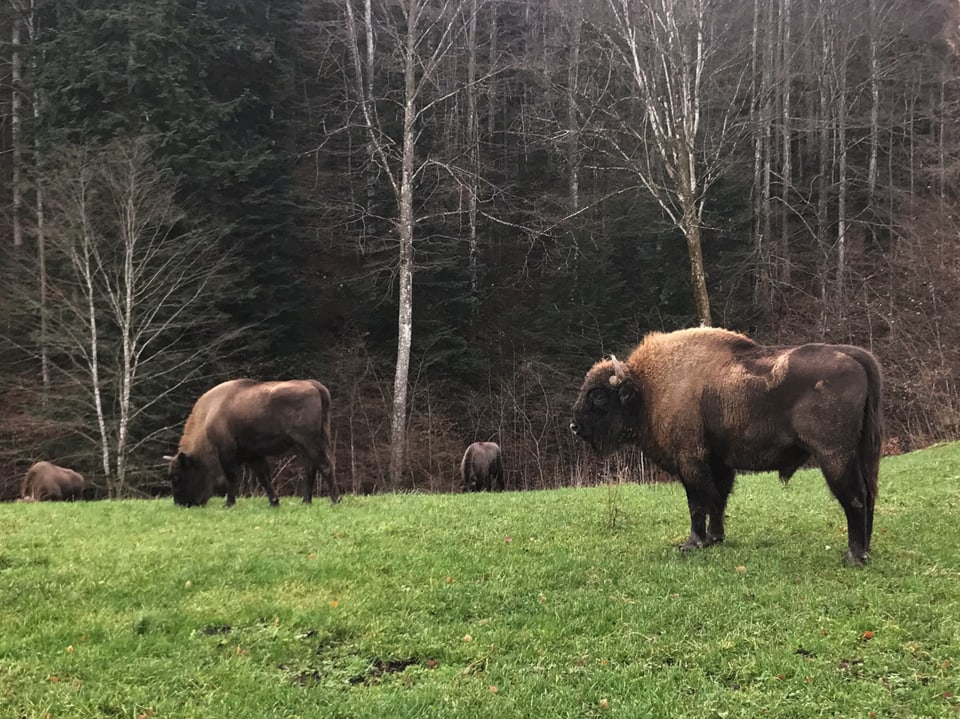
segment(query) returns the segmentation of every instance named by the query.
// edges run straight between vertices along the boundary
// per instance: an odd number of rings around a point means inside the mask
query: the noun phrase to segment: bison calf
[[[81,499],[85,484],[83,476],[74,470],[62,467],[47,461],[38,461],[29,468],[23,480],[21,491],[21,498],[27,501],[71,501],[77,499]]]
[[[460,468],[463,485],[463,491],[492,491],[495,483],[498,491],[503,491],[505,487],[502,460],[502,454],[499,445],[493,442],[477,442],[468,446],[463,456]]]
[[[687,494],[691,528],[683,549],[703,547],[724,540],[724,512],[737,470],[777,470],[784,482],[810,458],[817,463],[846,515],[848,540],[847,562],[859,565],[869,556],[881,446],[881,372],[875,357],[863,349],[846,345],[808,344],[792,347],[763,347],[742,334],[708,327],[647,335],[623,364],[614,357],[596,363],[588,372],[573,409],[572,431],[603,455],[627,443],[636,443],[661,468],[679,477]]]

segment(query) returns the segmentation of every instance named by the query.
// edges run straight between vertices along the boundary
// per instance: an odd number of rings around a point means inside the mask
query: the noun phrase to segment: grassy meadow
[[[308,507],[289,497],[273,510],[264,498],[244,499],[228,511],[217,498],[205,509],[179,509],[168,499],[66,504],[8,504],[0,506],[0,719],[85,717],[261,719],[265,717],[691,717],[960,717],[960,443],[883,460],[872,561],[864,568],[843,568],[844,516],[817,471],[801,471],[785,489],[773,475],[741,476],[728,508],[727,544],[682,556],[676,549],[689,529],[685,499],[680,485],[620,486],[494,495],[417,495],[346,496],[336,508],[323,499]]]

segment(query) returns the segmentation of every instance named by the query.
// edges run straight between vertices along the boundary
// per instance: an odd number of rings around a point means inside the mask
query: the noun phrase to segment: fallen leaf
[[[944,691],[943,693],[943,697],[947,699],[953,698],[954,694],[952,692],[948,691]]]
[[[874,632],[870,630],[868,630],[863,633],[862,638],[865,640],[869,640],[873,638],[874,636]]]
[[[777,679],[781,681],[786,679],[786,675],[783,673],[781,673],[777,675]]]
[[[317,555],[314,553],[310,553],[306,556],[308,560],[312,560],[316,558]]]
[[[736,567],[736,572],[741,573],[746,573],[747,570],[745,566],[741,565],[740,565]]]
[[[190,588],[192,585],[192,581],[190,580],[186,580],[184,584],[185,589],[186,588]]]
[[[454,581],[452,577],[452,576],[447,575],[449,576],[446,576],[445,581],[447,584],[451,584]]]
[[[545,595],[541,594],[539,596],[539,602],[542,603],[546,603],[547,599]]]
[[[66,650],[68,653],[72,653],[74,651],[74,647],[72,645],[68,645],[70,646],[67,646]]]
[[[491,685],[489,688],[489,692],[492,694],[496,694],[498,693],[498,689],[496,685]]]
[[[339,600],[334,599],[329,601],[329,606],[336,608],[339,604]]]
[[[607,699],[606,698],[602,698],[599,703],[601,708],[604,709],[608,709],[609,707],[609,703]]]
[[[437,660],[433,659],[428,659],[427,664],[428,668],[432,669],[437,668],[438,664]]]
[[[55,675],[52,675],[48,677],[48,681],[52,683],[56,683],[60,681],[59,677]]]
[[[464,634],[463,641],[466,642],[470,642],[472,641],[472,637],[470,634],[466,634],[465,636]]]
[[[512,537],[508,536],[505,536],[504,541],[506,543],[511,543],[512,541]]]

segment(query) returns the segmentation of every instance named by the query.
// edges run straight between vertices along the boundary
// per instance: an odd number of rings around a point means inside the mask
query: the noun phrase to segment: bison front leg
[[[686,492],[691,524],[689,537],[679,548],[684,551],[706,547],[724,540],[723,513],[726,502],[726,494],[721,498],[709,466],[697,464],[688,466],[681,471],[681,479]],[[710,531],[707,530],[707,519],[709,515],[710,521]],[[730,476],[730,486],[732,486],[732,476]]]

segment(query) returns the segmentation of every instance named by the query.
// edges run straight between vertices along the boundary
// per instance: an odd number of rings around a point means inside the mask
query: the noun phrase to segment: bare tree
[[[726,108],[713,123],[709,143],[704,140],[704,111],[707,100],[705,83],[722,75],[727,70],[719,65],[722,22],[710,17],[711,0],[651,0],[641,3],[624,0],[606,0],[613,16],[606,33],[616,58],[626,68],[642,110],[642,118],[621,118],[620,126],[633,140],[633,144],[614,143],[615,152],[626,169],[632,173],[685,236],[690,264],[690,275],[697,318],[702,325],[712,324],[701,239],[704,208],[710,186],[717,180],[726,160],[733,120],[738,114],[739,87],[725,98]]]
[[[228,261],[217,245],[217,235],[198,226],[174,201],[175,186],[169,175],[154,168],[145,143],[114,144],[102,150],[72,149],[56,157],[57,171],[47,177],[49,238],[52,263],[47,312],[52,346],[61,373],[57,380],[80,390],[85,405],[91,409],[96,425],[90,439],[96,445],[109,496],[120,496],[128,489],[129,456],[145,439],[134,442],[130,434],[133,422],[187,379],[194,368],[227,338],[220,336],[197,337],[211,319],[203,307]],[[146,381],[165,388],[152,397],[137,396],[136,388]]]
[[[396,273],[399,295],[397,354],[391,417],[390,481],[399,487],[405,454],[410,356],[413,326],[413,280],[415,272],[415,231],[418,219],[415,198],[418,176],[435,163],[428,158],[416,157],[423,117],[439,104],[451,99],[464,88],[460,85],[448,91],[435,91],[438,71],[460,37],[472,37],[476,3],[465,0],[444,0],[436,4],[425,0],[363,0],[362,23],[353,0],[343,0],[354,91],[373,158],[389,185],[396,203],[397,213],[393,223],[398,242]],[[383,47],[384,57],[397,61],[395,69],[402,78],[402,86],[394,99],[400,108],[399,122],[394,125],[381,117],[370,52],[373,47]],[[366,62],[361,58],[365,47],[367,52]]]

